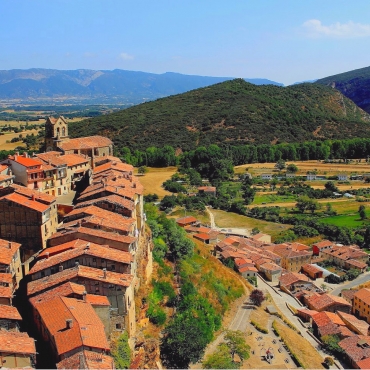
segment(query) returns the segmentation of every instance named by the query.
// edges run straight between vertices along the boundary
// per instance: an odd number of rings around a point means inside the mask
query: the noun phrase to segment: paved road
[[[337,287],[333,289],[330,293],[331,294],[339,296],[339,295],[343,289],[349,289],[356,286],[364,283],[370,281],[370,272],[366,272],[362,274],[359,277],[354,280],[343,284],[337,285]]]

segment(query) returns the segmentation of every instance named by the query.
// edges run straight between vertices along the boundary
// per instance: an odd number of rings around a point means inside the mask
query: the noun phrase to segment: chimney
[[[85,249],[89,249],[90,247],[90,243],[87,243],[85,247]]]
[[[82,294],[83,298],[83,301],[86,302],[86,298],[87,292],[85,291],[84,290]]]
[[[46,252],[46,259],[49,259],[49,252]]]
[[[28,158],[28,152],[24,152],[23,155],[25,158]]]
[[[32,194],[32,201],[35,201],[35,196],[36,195]]]
[[[71,329],[73,326],[73,319],[66,319],[66,327],[67,329]]]
[[[59,268],[59,272],[62,272],[63,270],[63,265],[60,265]]]
[[[12,248],[12,244],[9,240],[8,244],[8,248],[11,249]]]
[[[106,279],[107,277],[107,269],[105,268],[103,268],[103,278]]]

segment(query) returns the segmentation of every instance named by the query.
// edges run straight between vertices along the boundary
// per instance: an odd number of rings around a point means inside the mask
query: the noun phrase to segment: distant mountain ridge
[[[335,75],[320,79],[315,82],[316,83],[324,85],[329,86],[338,90],[349,99],[353,100],[356,104],[370,114],[370,67],[366,67],[364,68],[358,69]]]
[[[77,137],[99,134],[111,138],[118,148],[125,147],[142,150],[152,146],[160,147],[167,145],[184,150],[189,150],[201,145],[220,144],[236,145],[247,144],[271,144],[289,142],[301,142],[309,140],[346,139],[353,137],[370,137],[370,116],[338,91],[329,87],[311,83],[282,87],[270,85],[257,86],[246,82],[242,79],[236,79],[145,103],[113,113],[70,124],[69,135]]]
[[[72,70],[62,70],[34,68],[26,70],[15,69],[11,70],[0,70],[0,100],[19,100],[32,103],[36,100],[43,100],[60,99],[71,102],[102,103],[115,103],[119,102],[136,104],[146,101],[181,93],[233,79],[235,77],[214,77],[190,75],[168,72],[161,74],[122,70],[90,70],[86,69]],[[257,85],[270,84],[281,86],[283,84],[265,79],[245,79],[249,82]]]

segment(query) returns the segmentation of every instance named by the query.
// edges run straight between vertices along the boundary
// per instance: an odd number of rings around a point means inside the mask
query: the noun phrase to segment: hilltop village
[[[1,365],[8,368],[41,367],[36,362],[36,349],[34,339],[43,342],[49,357],[43,366],[61,368],[114,368],[114,361],[110,355],[109,337],[126,331],[132,339],[136,331],[135,304],[135,290],[151,276],[152,260],[150,236],[145,229],[145,214],[143,210],[143,187],[134,175],[132,166],[121,162],[119,158],[113,157],[113,145],[109,139],[99,136],[69,139],[67,123],[62,116],[57,119],[50,117],[46,122],[46,152],[39,154],[16,153],[0,163],[0,256],[1,260],[0,313],[0,349]],[[82,189],[72,207],[57,203],[57,197],[71,195],[71,190]],[[20,330],[26,320],[31,323],[35,339]],[[15,297],[19,302],[20,311],[13,305]]]
[[[140,329],[149,323],[147,297],[137,297],[139,288],[151,281],[153,270],[153,241],[144,210],[144,190],[132,166],[113,156],[113,142],[102,135],[69,139],[67,120],[50,117],[45,122],[45,153],[12,154],[0,162],[0,365],[8,368],[44,368],[73,369],[88,368],[111,369],[116,367],[112,352],[112,342],[125,333],[133,355],[131,368],[138,368],[145,364],[143,351],[137,348]],[[207,256],[216,260],[219,266],[236,272],[248,291],[248,302],[244,302],[242,320],[236,312],[235,320],[241,323],[236,329],[248,334],[250,351],[248,367],[273,365],[294,368],[302,363],[286,339],[279,339],[279,322],[295,330],[328,366],[335,368],[351,367],[362,369],[370,367],[370,289],[348,284],[324,266],[335,267],[348,277],[360,279],[358,285],[367,281],[369,254],[356,245],[345,245],[327,240],[317,241],[310,246],[296,242],[272,243],[268,233],[246,233],[236,229],[221,229],[204,224],[193,216],[176,218],[176,223],[189,237],[206,247]],[[255,320],[258,303],[249,297],[260,289],[265,293],[263,320]],[[217,196],[217,187],[200,185],[197,192]],[[328,338],[336,338],[329,358],[324,351],[328,349]],[[159,353],[154,353],[152,365],[161,368]],[[232,363],[241,365],[242,359],[236,360]]]

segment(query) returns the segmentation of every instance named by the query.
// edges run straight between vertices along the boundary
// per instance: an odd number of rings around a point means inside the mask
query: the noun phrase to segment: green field
[[[320,222],[327,224],[344,227],[342,226],[344,226],[352,228],[359,227],[365,225],[369,225],[370,223],[370,219],[362,220],[360,218],[358,214],[359,213],[355,214],[351,214],[349,215],[347,214],[334,216],[323,218]]]
[[[295,196],[282,196],[274,194],[259,194],[257,195],[256,195],[252,204],[252,206],[266,203],[271,206],[275,205],[272,203],[289,203],[297,201]]]

